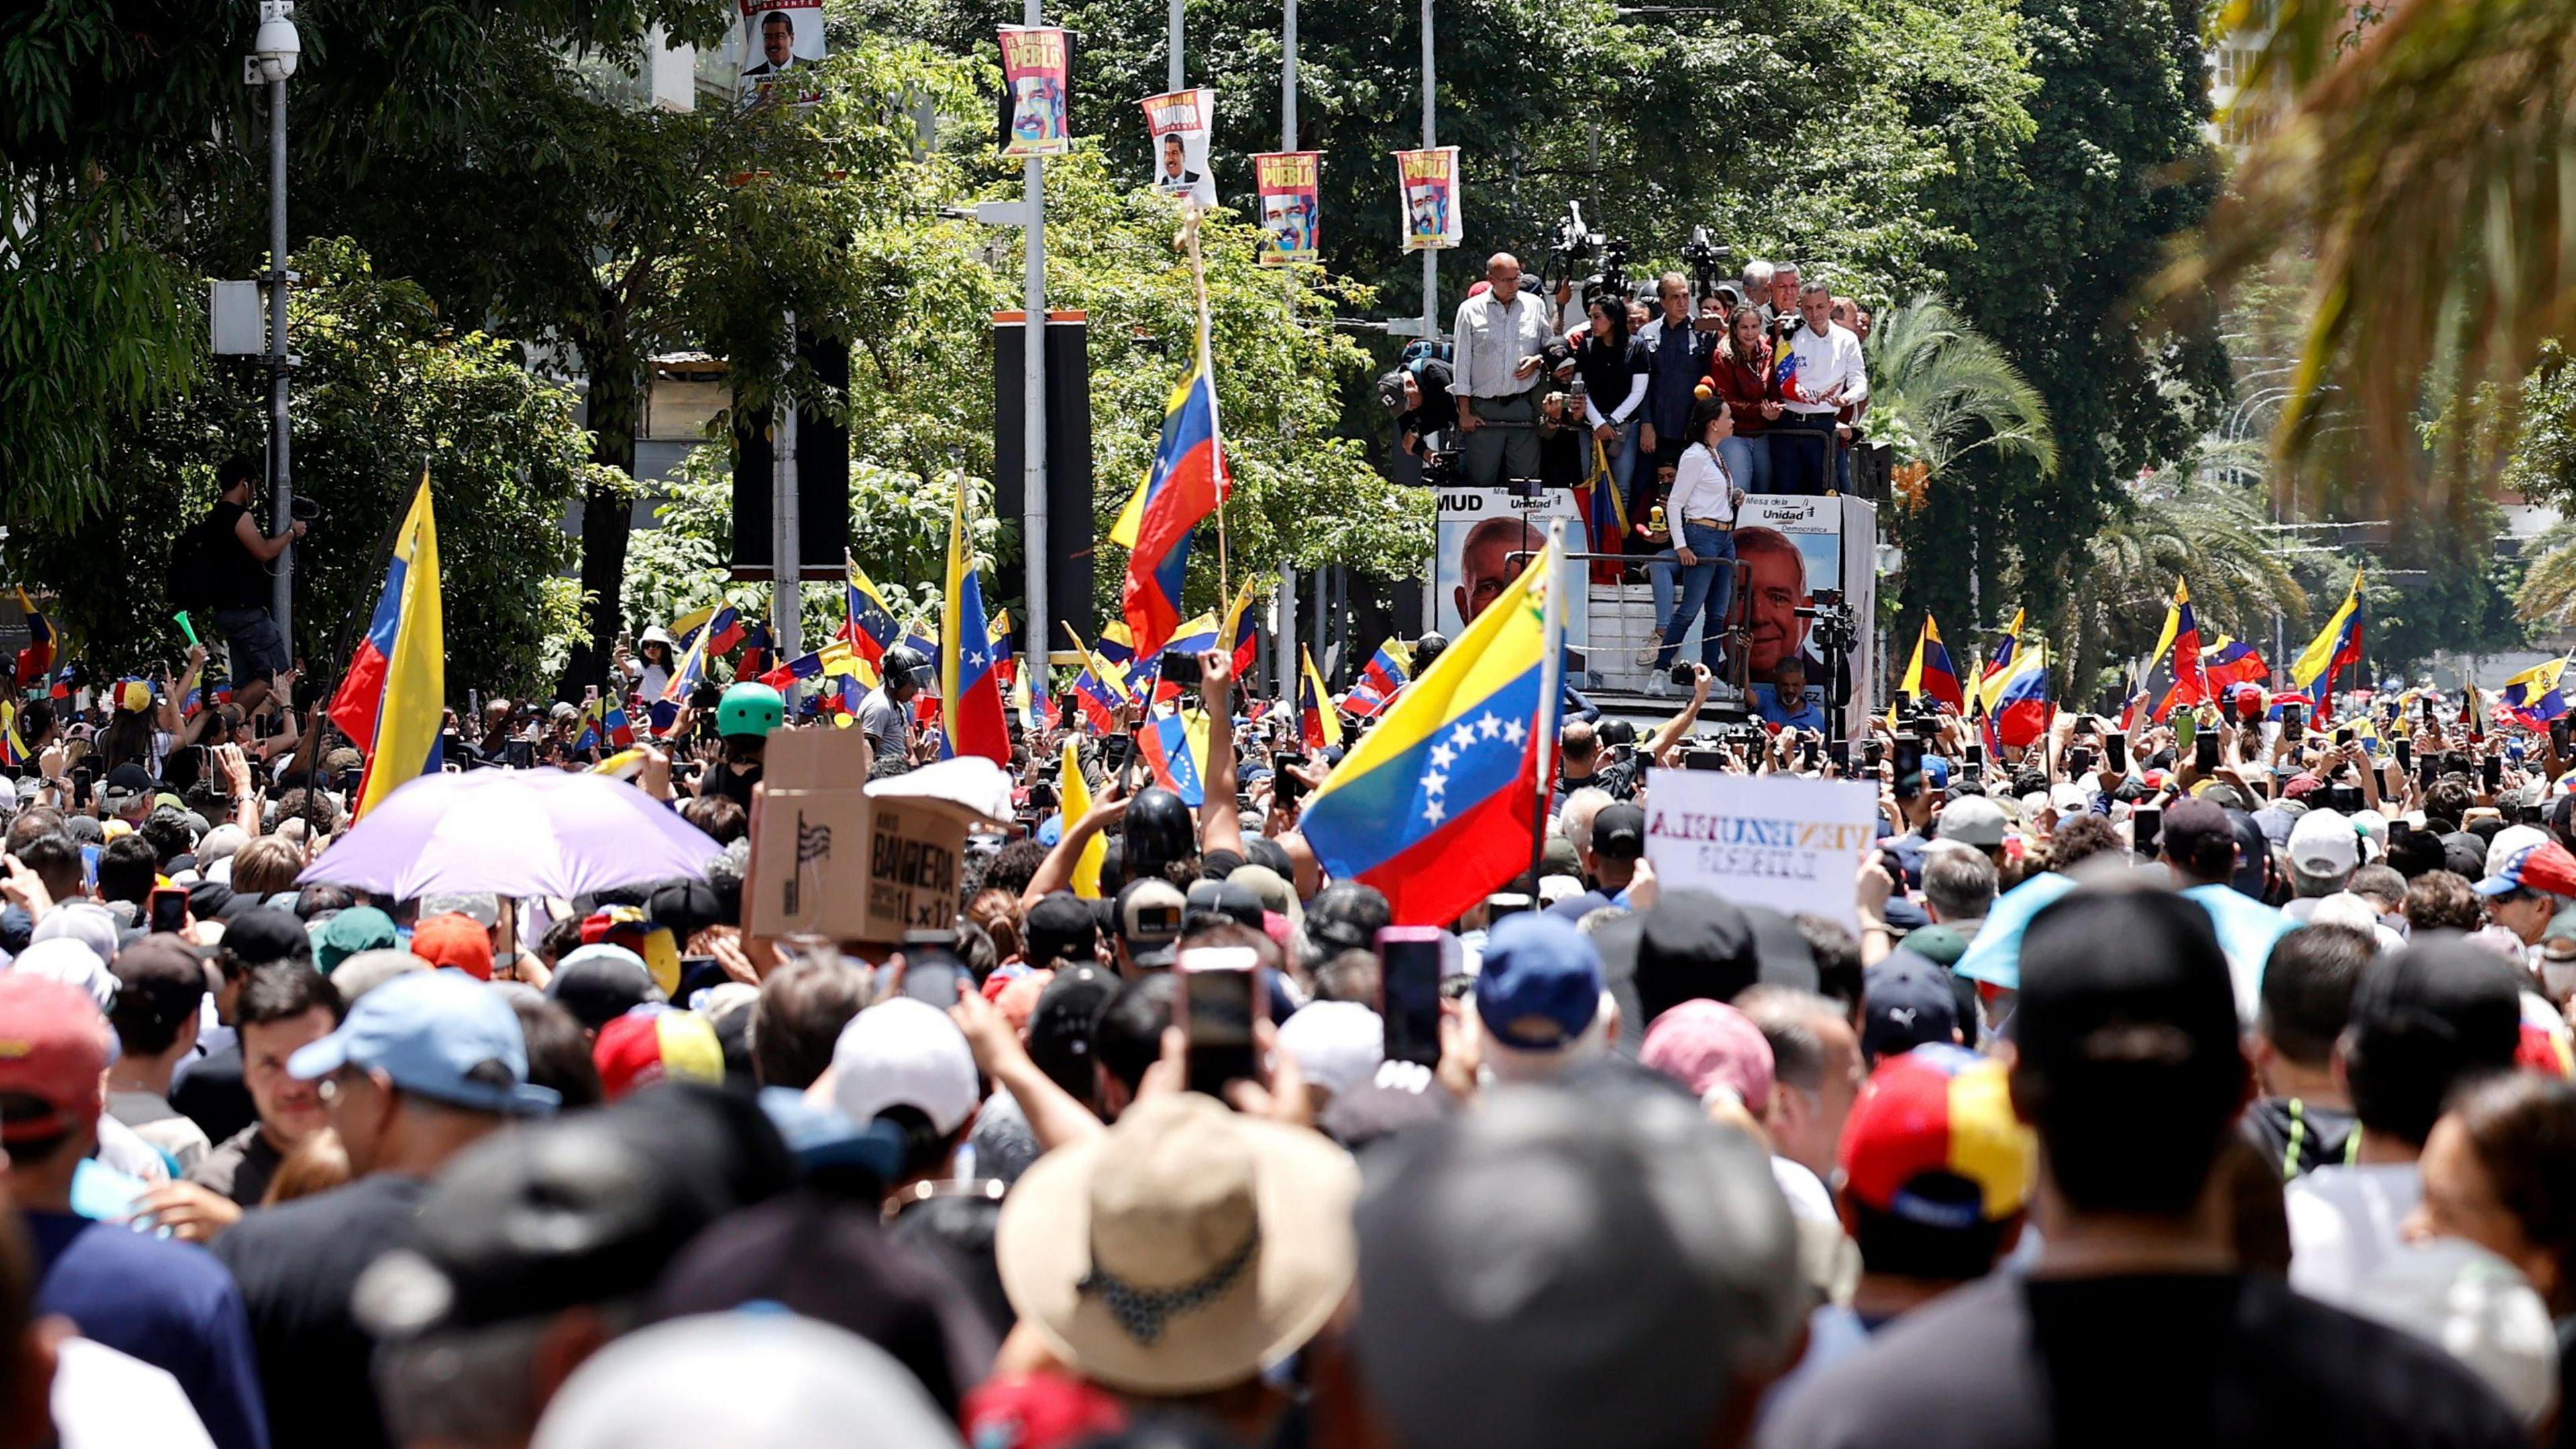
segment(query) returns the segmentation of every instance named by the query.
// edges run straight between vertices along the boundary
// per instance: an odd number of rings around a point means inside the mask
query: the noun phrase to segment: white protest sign
[[[1649,772],[1645,803],[1647,856],[1663,889],[1701,888],[1742,903],[1763,905],[1786,913],[1813,912],[1857,928],[1855,878],[1863,854],[1879,834],[1878,791],[1872,783],[1657,768]]]

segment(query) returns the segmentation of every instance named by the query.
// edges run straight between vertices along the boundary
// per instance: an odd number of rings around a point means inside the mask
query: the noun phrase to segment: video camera
[[[1810,604],[1792,609],[1795,616],[1813,621],[1812,638],[1820,653],[1848,653],[1857,643],[1856,624],[1840,590],[1819,588],[1812,591]]]
[[[1711,243],[1706,227],[1694,227],[1690,238],[1681,251],[1682,259],[1690,272],[1693,298],[1710,296],[1720,282],[1730,280],[1722,274],[1722,264],[1732,255],[1731,248]]]
[[[1582,276],[1581,295],[1586,308],[1595,300],[1606,295],[1625,302],[1630,294],[1626,270],[1632,253],[1627,241],[1588,229],[1577,202],[1569,202],[1565,216],[1560,219],[1549,240],[1550,258],[1541,278],[1542,293],[1553,298],[1557,286]],[[1589,265],[1598,259],[1599,269],[1584,275]]]

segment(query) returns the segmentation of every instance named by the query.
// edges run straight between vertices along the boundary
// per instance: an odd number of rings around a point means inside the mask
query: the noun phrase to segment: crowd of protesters
[[[1073,734],[1091,805],[1060,813],[1055,732],[1019,737],[1012,827],[973,836],[951,929],[880,945],[748,938],[742,908],[765,739],[795,712],[767,686],[740,683],[682,712],[631,777],[719,848],[698,874],[558,901],[464,894],[388,900],[298,880],[344,831],[356,753],[303,713],[290,675],[250,714],[186,672],[27,701],[16,717],[26,761],[0,793],[0,1127],[12,1207],[0,1263],[0,1442],[441,1449],[808,1445],[1767,1446],[2576,1442],[2562,1392],[2576,1304],[2576,1060],[2560,1010],[2576,987],[2576,799],[2550,732],[2468,723],[2447,700],[2358,700],[2314,730],[2237,696],[2135,730],[2069,713],[2028,750],[1996,750],[1953,715],[1891,719],[1843,751],[1808,730],[1704,722],[1709,679],[1660,727],[1568,720],[1537,868],[1431,932],[1396,925],[1380,890],[1330,877],[1298,830],[1298,808],[1339,762],[1278,739],[1219,652],[1204,657],[1205,806],[1147,784],[1109,738]],[[1884,825],[1852,883],[1850,923],[1663,885],[1650,855],[1654,766],[1875,781]],[[444,741],[458,768],[579,767],[591,713],[493,703]],[[888,682],[857,713],[899,773],[918,757],[919,660],[892,654]],[[1240,1022],[1192,983],[1249,967]]]

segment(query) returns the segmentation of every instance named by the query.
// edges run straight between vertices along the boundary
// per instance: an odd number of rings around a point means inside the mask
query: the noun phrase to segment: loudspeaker
[[[799,504],[798,577],[807,581],[829,582],[843,578],[849,541],[849,436],[837,419],[800,407],[797,414],[795,482]],[[732,577],[743,580],[774,579],[773,554],[775,459],[771,407],[747,408],[737,390],[732,412],[734,445]],[[845,392],[850,371],[847,344],[799,332],[798,355],[825,385]]]
[[[1095,526],[1086,317],[1081,312],[1052,312],[1045,327],[1046,455],[1046,507],[1049,541],[1046,573],[1052,648],[1073,647],[1060,625],[1070,619],[1088,637],[1095,635]],[[1021,312],[995,314],[995,505],[997,514],[1016,529],[1025,516],[1024,378],[1024,326]]]

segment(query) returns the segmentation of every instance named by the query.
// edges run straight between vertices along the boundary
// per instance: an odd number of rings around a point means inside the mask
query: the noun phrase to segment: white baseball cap
[[[1936,822],[1937,839],[1980,848],[1998,847],[2003,844],[2007,825],[2005,810],[1995,801],[1983,795],[1968,795],[1952,801],[1943,807]]]
[[[956,1023],[936,1007],[911,997],[895,997],[863,1010],[846,1025],[836,1043],[832,1064],[835,1104],[853,1121],[865,1125],[889,1107],[907,1106],[921,1112],[941,1135],[956,1131],[980,1104],[979,1078],[970,1047]]]
[[[2528,847],[2546,843],[2551,839],[2545,830],[2526,824],[2516,824],[2498,831],[2488,844],[2486,860],[2486,876],[2491,877],[2503,874],[2505,866],[2519,852]]]
[[[2319,808],[2303,813],[2293,825],[2285,849],[2292,868],[2309,875],[2318,876],[2349,874],[2359,864],[2359,838],[2350,820],[2338,811]]]
[[[1337,1095],[1372,1079],[1383,1057],[1384,1027],[1380,1014],[1363,1003],[1344,1001],[1317,1001],[1298,1009],[1279,1027],[1278,1046],[1296,1061],[1302,1078]]]

